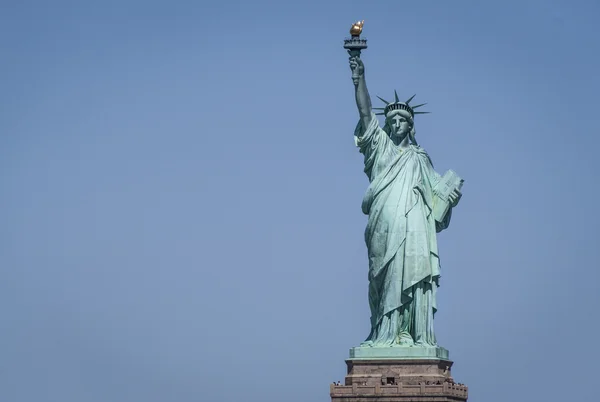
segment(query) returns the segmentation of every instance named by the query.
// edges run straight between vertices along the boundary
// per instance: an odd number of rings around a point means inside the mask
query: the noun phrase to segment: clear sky
[[[352,21],[364,19],[369,48],[363,52],[368,87],[373,97],[413,96],[433,113],[416,119],[417,138],[441,173],[451,168],[465,178],[464,195],[448,230],[438,236],[443,274],[435,326],[439,342],[450,350],[455,380],[469,385],[471,401],[593,401],[598,395],[599,265],[598,167],[600,91],[600,4],[596,1],[224,1],[220,2],[129,0],[79,1],[22,1],[3,4],[0,25],[0,400],[8,402],[329,401],[329,383],[343,379],[348,350],[368,336],[367,261],[363,235],[366,219],[359,207],[368,183],[352,134],[358,118],[348,60],[342,45]]]

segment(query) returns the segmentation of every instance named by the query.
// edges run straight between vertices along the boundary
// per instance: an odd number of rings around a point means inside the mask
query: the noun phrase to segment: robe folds
[[[364,169],[370,183],[362,202],[362,212],[369,216],[364,238],[368,249],[369,269],[369,301],[371,312],[371,334],[368,340],[375,341],[379,338],[390,339],[390,334],[383,334],[380,327],[386,316],[391,317],[390,312],[419,311],[426,307],[432,317],[436,310],[436,289],[439,285],[440,271],[436,234],[448,226],[450,218],[450,211],[442,222],[436,222],[432,214],[434,198],[433,190],[440,177],[434,170],[431,160],[425,150],[415,144],[402,151],[379,126],[378,121],[373,113],[369,127],[363,127],[360,120],[355,131],[355,142],[364,157]],[[423,306],[410,305],[422,301],[415,293],[425,288],[429,289]],[[410,334],[415,341],[420,337],[413,331],[421,325],[410,325]],[[408,328],[391,328],[389,320],[385,322],[386,331],[402,331]]]

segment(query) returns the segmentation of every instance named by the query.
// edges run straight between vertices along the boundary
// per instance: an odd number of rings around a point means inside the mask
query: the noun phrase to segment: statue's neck
[[[401,140],[400,140],[397,138],[392,138],[392,141],[399,149],[404,150],[409,148],[411,144],[410,145],[410,140],[408,135]]]

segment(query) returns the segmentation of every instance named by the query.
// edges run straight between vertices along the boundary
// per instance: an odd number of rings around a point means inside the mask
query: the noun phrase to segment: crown
[[[395,102],[389,102],[382,98],[378,96],[377,97],[387,105],[383,108],[372,108],[378,110],[384,110],[376,115],[386,115],[390,112],[394,110],[404,110],[408,112],[414,119],[414,114],[426,114],[431,112],[424,112],[414,111],[414,110],[427,104],[425,103],[413,106],[409,104],[416,95],[416,94],[411,97],[405,102],[400,102],[396,91],[394,91],[395,98]]]

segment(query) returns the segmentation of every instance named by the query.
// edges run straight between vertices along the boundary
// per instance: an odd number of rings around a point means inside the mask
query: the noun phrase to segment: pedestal
[[[355,347],[351,348],[349,354],[351,359],[394,359],[398,360],[415,359],[434,359],[449,360],[449,353],[447,349],[437,346],[439,347]]]
[[[417,357],[398,357],[398,351],[395,356],[376,358],[365,357],[368,351],[364,348],[352,348],[351,353],[351,358],[346,360],[347,368],[347,374],[344,385],[330,385],[330,394],[332,402],[465,402],[468,397],[468,386],[455,383],[451,375],[451,369],[453,362],[447,359],[448,353],[444,348],[431,348],[427,350],[416,348],[410,348],[410,353],[406,350],[401,354],[409,354],[422,355]],[[443,354],[445,350],[445,358],[435,358],[436,353]],[[393,355],[391,351],[387,350],[388,355]],[[352,357],[358,354],[363,357]],[[377,351],[371,350],[374,356]]]

